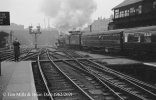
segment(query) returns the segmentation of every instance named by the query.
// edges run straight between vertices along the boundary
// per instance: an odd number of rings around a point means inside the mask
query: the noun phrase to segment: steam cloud
[[[91,21],[91,17],[92,13],[96,10],[97,6],[95,2],[93,1],[95,0],[44,0],[44,2],[42,4],[42,9],[41,9],[44,14],[48,16],[53,18],[55,20],[54,23],[56,27],[58,27],[63,30],[67,30],[71,28],[80,27],[81,27],[85,24],[90,22]]]

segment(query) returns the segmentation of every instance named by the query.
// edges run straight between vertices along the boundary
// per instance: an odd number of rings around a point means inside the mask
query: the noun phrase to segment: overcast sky
[[[122,2],[124,0],[0,0],[0,11],[9,11],[10,13],[11,19],[11,23],[21,24],[27,26],[31,25],[31,24],[35,26],[39,24],[43,25],[41,26],[45,26],[48,24],[48,20],[49,18],[50,25],[53,26],[57,26],[61,27],[68,26],[72,25],[76,27],[78,26],[82,26],[83,24],[87,24],[101,16],[107,18],[109,18],[111,14],[113,14],[112,8]]]

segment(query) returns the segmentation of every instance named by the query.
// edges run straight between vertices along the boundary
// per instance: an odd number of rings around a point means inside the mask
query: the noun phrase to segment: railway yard
[[[0,11],[0,100],[156,100],[156,19],[156,0],[127,0],[109,1],[103,0],[79,0],[73,2],[73,0],[26,0],[21,2],[20,0],[1,0],[1,9],[5,11]]]
[[[20,91],[21,92],[26,90],[18,86],[19,90],[15,91],[16,90],[10,89],[9,85],[15,76],[16,80],[16,74],[22,74],[22,68],[29,68],[31,69],[30,73],[26,73],[25,78],[32,74],[31,84],[34,84],[35,87],[30,89],[33,90],[28,92],[36,91],[36,98],[29,96],[31,100],[155,100],[156,96],[156,85],[155,74],[156,70],[155,67],[154,62],[146,62],[138,61],[122,57],[95,54],[87,53],[88,52],[70,50],[68,49],[47,47],[45,48],[40,48],[36,49],[28,48],[21,48],[20,62],[13,62],[14,58],[12,49],[1,49],[1,54],[2,66],[0,81],[1,91],[0,91],[2,95],[0,99],[5,100],[16,100],[23,97],[23,100],[27,97],[26,95],[22,96],[19,93],[18,96],[9,94],[10,95],[3,95],[7,91],[15,93]],[[14,64],[20,64],[19,66],[20,72],[17,67],[14,73],[13,71],[12,78],[11,76],[7,78],[4,74],[5,70],[4,69],[5,64],[2,64],[10,62],[11,69],[13,69]],[[28,62],[30,63],[30,67],[25,67],[24,63]],[[17,75],[20,76],[17,80],[23,79],[23,75]],[[11,99],[12,96],[16,96],[16,99]],[[16,84],[20,84],[18,83],[14,82]]]

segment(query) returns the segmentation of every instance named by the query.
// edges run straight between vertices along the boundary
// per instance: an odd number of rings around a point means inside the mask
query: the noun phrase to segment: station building
[[[156,0],[124,0],[124,1],[112,9],[114,12],[114,17],[112,21],[112,22],[109,23],[108,28],[109,30],[114,29],[129,28],[145,26],[149,26],[156,25]]]
[[[108,30],[108,24],[110,20],[111,19],[107,19],[105,18],[99,17],[98,19],[93,21],[94,22],[83,30],[86,32],[95,32],[96,30],[96,32],[100,31],[104,31]]]

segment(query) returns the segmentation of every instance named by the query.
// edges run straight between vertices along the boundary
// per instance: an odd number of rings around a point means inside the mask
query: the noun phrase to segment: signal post
[[[40,26],[36,26],[37,30],[33,30],[33,28],[32,30],[33,26],[29,26],[29,34],[34,34],[35,36],[35,49],[37,49],[37,35],[40,34],[41,34],[41,29],[40,31],[41,27]]]

